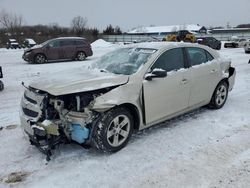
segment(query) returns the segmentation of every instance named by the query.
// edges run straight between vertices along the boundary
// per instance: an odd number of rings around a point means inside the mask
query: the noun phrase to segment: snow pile
[[[103,48],[107,47],[111,47],[114,45],[110,43],[105,41],[106,40],[100,39],[99,39],[95,41],[90,45],[94,48],[100,48],[105,47]]]

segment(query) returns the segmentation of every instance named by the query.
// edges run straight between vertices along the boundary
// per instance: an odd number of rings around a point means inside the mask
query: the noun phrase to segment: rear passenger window
[[[156,68],[159,68],[167,71],[167,72],[175,70],[180,70],[178,69],[184,68],[184,61],[183,50],[180,48],[175,48],[177,49],[172,49],[165,52],[158,58],[154,64],[151,69],[152,70]]]
[[[75,43],[77,45],[85,45],[87,43],[83,40],[76,40]]]
[[[73,41],[71,40],[62,40],[61,42],[60,40],[61,46],[69,46],[73,45]]]
[[[187,51],[189,56],[190,62],[192,66],[199,65],[203,63],[205,63],[214,59],[211,54],[206,51],[206,50],[199,48],[187,48]]]
[[[212,61],[214,58],[210,53],[206,51],[207,59],[208,61]]]

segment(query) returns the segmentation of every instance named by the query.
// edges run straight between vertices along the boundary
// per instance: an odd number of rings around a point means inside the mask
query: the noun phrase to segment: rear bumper
[[[89,48],[89,49],[85,51],[87,56],[88,58],[88,56],[92,56],[93,54],[93,52],[91,48]]]

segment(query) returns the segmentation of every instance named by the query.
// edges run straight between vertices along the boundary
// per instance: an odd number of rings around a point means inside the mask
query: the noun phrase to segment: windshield
[[[49,39],[51,40],[48,40],[40,44],[41,46],[45,46],[47,44],[54,39]]]
[[[146,63],[151,55],[157,51],[158,50],[147,48],[121,48],[107,54],[101,57],[98,61],[93,64],[92,68],[96,68],[109,72],[116,74],[120,74],[129,75],[136,73],[141,66]]]

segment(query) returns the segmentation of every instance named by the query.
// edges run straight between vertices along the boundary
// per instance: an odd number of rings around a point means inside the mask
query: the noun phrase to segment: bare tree
[[[10,31],[10,32],[14,32],[22,26],[23,22],[23,17],[20,15],[14,14],[7,12],[3,9],[0,12],[0,25],[4,28]]]
[[[83,33],[86,27],[87,23],[87,18],[85,17],[79,16],[77,16],[73,18],[71,24],[73,32],[77,33],[79,35]]]

